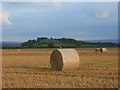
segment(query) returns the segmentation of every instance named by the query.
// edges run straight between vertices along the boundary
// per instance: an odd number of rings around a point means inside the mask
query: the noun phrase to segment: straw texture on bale
[[[51,67],[53,70],[62,71],[67,71],[78,70],[79,66],[79,56],[75,50],[73,49],[56,49],[58,50],[54,50],[51,55],[50,59],[50,63]]]

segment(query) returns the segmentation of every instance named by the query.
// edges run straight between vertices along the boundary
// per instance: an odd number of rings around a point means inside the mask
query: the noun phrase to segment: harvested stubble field
[[[80,57],[80,61],[79,70],[77,71],[69,72],[55,71],[51,70],[50,65],[50,56],[53,49],[20,49],[19,53],[17,50],[18,49],[3,49],[2,52],[2,84],[3,88],[42,88],[40,87],[47,88],[93,88],[117,88],[118,86],[118,49],[116,48],[107,48],[107,52],[95,54],[94,48],[82,48],[80,49],[76,49]]]

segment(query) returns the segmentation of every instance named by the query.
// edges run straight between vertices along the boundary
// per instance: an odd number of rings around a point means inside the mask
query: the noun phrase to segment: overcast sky
[[[3,27],[3,41],[26,41],[30,39],[37,39],[37,37],[48,37],[59,38],[63,37],[68,38],[73,38],[79,40],[83,40],[112,39],[117,39],[118,37],[118,3],[108,2],[81,2],[74,2],[76,3],[70,2],[66,2],[60,3],[56,2],[46,3],[48,2],[42,3],[44,2],[39,3],[35,3],[31,2],[32,3],[12,2],[10,3],[8,2],[2,4],[2,8],[3,12],[2,23],[0,21],[0,25],[1,23]]]

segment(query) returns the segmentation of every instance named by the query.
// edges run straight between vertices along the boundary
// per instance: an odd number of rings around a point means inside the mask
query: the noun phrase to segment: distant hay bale
[[[79,56],[75,50],[73,49],[56,49],[58,50],[54,50],[51,55],[50,60],[51,68],[54,70],[61,71],[65,71],[78,70],[79,64]]]
[[[106,48],[102,48],[102,52],[106,52],[108,50]]]
[[[95,49],[96,53],[101,52],[102,52],[101,48],[97,48]]]
[[[102,52],[100,53],[105,52],[108,50],[105,48],[97,48],[95,49],[96,53],[98,52]]]

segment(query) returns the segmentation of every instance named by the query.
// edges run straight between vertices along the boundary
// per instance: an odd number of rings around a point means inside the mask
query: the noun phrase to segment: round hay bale
[[[50,64],[52,69],[54,70],[61,71],[65,71],[78,70],[79,66],[79,56],[77,52],[73,49],[56,49],[58,50],[54,50],[51,55],[50,60]]]

